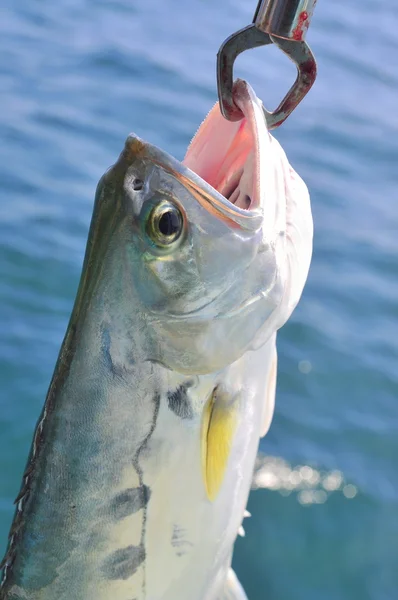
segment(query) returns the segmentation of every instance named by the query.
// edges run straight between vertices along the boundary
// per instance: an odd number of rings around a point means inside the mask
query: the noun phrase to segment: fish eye
[[[153,243],[160,247],[167,247],[176,242],[181,236],[184,226],[184,219],[181,211],[176,204],[167,200],[163,200],[153,207],[148,216],[146,226],[146,232]]]

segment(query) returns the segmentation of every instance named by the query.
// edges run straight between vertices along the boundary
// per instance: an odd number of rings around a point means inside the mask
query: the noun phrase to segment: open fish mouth
[[[252,209],[250,210],[241,208],[229,200],[194,172],[187,169],[181,169],[175,170],[170,168],[170,165],[159,161],[158,165],[171,174],[175,176],[178,181],[187,188],[200,204],[210,212],[232,226],[236,226],[249,231],[257,231],[261,226],[263,219],[261,211]]]
[[[189,146],[182,163],[150,144],[144,142],[134,135],[130,135],[126,144],[125,152],[151,161],[176,178],[196,199],[207,210],[231,226],[252,232],[260,229],[263,223],[265,189],[272,178],[271,161],[268,156],[271,137],[268,132],[261,104],[248,84],[239,79],[234,85],[234,99],[244,115],[243,120],[236,122],[227,121],[221,114],[218,102],[212,109],[198,130]]]
[[[183,164],[187,166],[205,181],[229,203],[231,214],[242,216],[242,211],[256,215],[262,210],[263,191],[261,166],[265,158],[263,148],[269,136],[261,105],[248,84],[239,79],[234,86],[234,100],[242,111],[244,117],[241,121],[233,122],[226,120],[221,114],[218,103],[214,106],[194,137],[187,151]]]

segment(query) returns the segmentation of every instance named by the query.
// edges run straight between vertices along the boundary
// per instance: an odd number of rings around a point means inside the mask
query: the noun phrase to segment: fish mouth
[[[154,146],[144,142],[134,135],[130,135],[126,144],[126,151],[134,156],[149,160],[177,179],[195,198],[203,207],[230,226],[252,232],[261,229],[264,216],[263,196],[264,182],[264,156],[262,140],[269,136],[261,105],[250,86],[245,81],[237,80],[234,86],[234,99],[245,117],[239,122],[228,122],[221,114],[218,102],[212,109],[198,130],[190,144],[182,163]]]
[[[188,190],[203,207],[226,223],[231,226],[237,226],[242,229],[250,231],[256,231],[261,227],[262,221],[262,213],[258,210],[251,210],[243,209],[235,205],[226,198],[205,181],[198,177],[196,173],[187,168],[183,170],[175,170],[163,161],[161,162],[153,161],[159,166],[172,175]]]
[[[221,206],[230,216],[241,223],[256,217],[263,212],[263,173],[262,164],[264,160],[264,141],[268,134],[262,106],[251,88],[245,81],[237,80],[233,90],[234,101],[243,113],[244,118],[237,122],[228,121],[221,114],[218,102],[212,109],[200,127],[188,148],[183,164],[209,184],[213,191],[213,208],[215,203],[220,209],[219,199],[214,193],[217,192],[223,199]]]

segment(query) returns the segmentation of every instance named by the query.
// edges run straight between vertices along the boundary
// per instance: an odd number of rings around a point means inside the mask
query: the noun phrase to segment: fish
[[[246,81],[236,81],[233,98],[245,118],[231,123],[222,117],[218,104],[212,109],[194,137],[182,162],[131,133],[119,158],[99,181],[77,296],[42,411],[36,427],[10,533],[0,589],[0,600],[243,600],[247,597],[231,567],[233,548],[244,517],[260,438],[268,432],[274,411],[277,370],[276,334],[292,313],[302,294],[311,262],[313,226],[308,188],[291,166],[281,146],[268,130],[260,100]]]

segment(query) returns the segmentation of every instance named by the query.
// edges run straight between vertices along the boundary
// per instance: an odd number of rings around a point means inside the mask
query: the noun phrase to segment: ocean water
[[[318,82],[303,103],[276,134],[292,163],[305,180],[311,192],[315,226],[314,256],[308,281],[301,303],[279,336],[279,374],[275,419],[262,445],[248,508],[253,516],[245,521],[246,538],[238,539],[233,564],[251,600],[395,600],[398,596],[398,110],[398,18],[394,0],[319,0],[308,38],[319,62]],[[181,158],[193,134],[215,100],[215,56],[223,38],[250,22],[256,5],[235,0],[167,0],[61,0],[44,3],[34,0],[2,1],[0,33],[0,554],[4,547],[34,427],[43,402],[75,296],[97,181],[118,155],[129,130]],[[244,54],[237,62],[236,73],[249,81],[268,107],[274,107],[294,78],[294,67],[275,48],[264,48]]]

